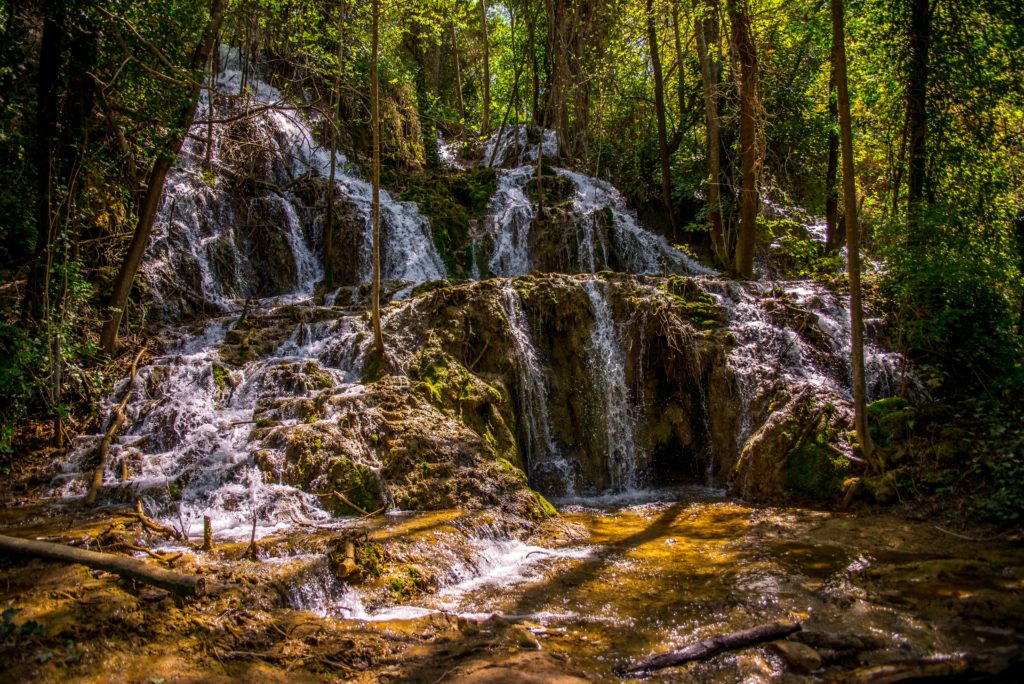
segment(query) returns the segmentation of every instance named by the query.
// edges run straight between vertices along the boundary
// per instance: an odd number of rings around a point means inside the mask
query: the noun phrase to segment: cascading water
[[[511,277],[528,273],[531,269],[529,242],[530,228],[536,213],[535,207],[525,192],[525,184],[533,176],[535,169],[529,165],[509,171],[503,171],[498,174],[498,188],[491,200],[487,222],[487,229],[492,239],[493,251],[487,267],[494,276]]]
[[[595,279],[589,279],[583,283],[593,311],[594,321],[591,336],[591,352],[595,361],[594,370],[595,393],[600,401],[602,419],[605,429],[607,460],[612,488],[619,491],[634,490],[639,484],[639,456],[634,436],[634,418],[631,398],[625,375],[625,360],[618,333],[607,298],[599,282]]]
[[[588,273],[611,269],[637,274],[675,273],[680,274],[710,274],[714,273],[668,243],[665,239],[640,227],[634,213],[627,208],[624,197],[609,183],[568,169],[554,168],[554,174],[570,182],[574,192],[572,198],[572,226],[562,238],[568,259],[566,271]],[[527,185],[536,178],[537,164],[522,164],[527,160],[535,160],[538,152],[548,157],[558,154],[553,133],[550,138],[545,134],[543,145],[523,146],[516,168],[498,170],[496,191],[491,200],[486,229],[491,248],[488,269],[491,275],[505,277],[524,275],[537,268],[537,260],[531,253],[531,233],[539,209],[527,193]],[[514,141],[525,138],[526,127],[507,127],[508,132],[502,136],[495,167],[512,158]],[[495,132],[484,149],[485,163],[496,145],[500,134]]]
[[[171,318],[208,309],[230,311],[237,300],[282,295],[309,296],[323,275],[322,256],[312,246],[322,244],[322,207],[306,205],[309,194],[298,189],[312,182],[317,203],[322,202],[331,165],[331,152],[317,143],[312,125],[269,84],[250,76],[247,86],[252,94],[240,103],[212,109],[205,94],[175,169],[169,174],[165,196],[156,219],[144,271],[157,305]],[[395,201],[386,190],[381,190],[382,275],[385,280],[420,282],[445,278],[445,269],[434,245],[429,223],[412,203]],[[335,154],[336,197],[350,204],[362,224],[358,241],[357,281],[369,283],[372,273],[372,189],[340,152]],[[214,81],[221,92],[239,92],[243,81],[237,51],[222,50],[223,69]],[[213,146],[207,151],[207,119],[226,112],[234,122],[212,124]],[[281,221],[288,230],[269,234],[265,227]],[[281,252],[291,253],[286,263]]]
[[[502,287],[502,304],[507,320],[515,354],[515,363],[518,373],[518,390],[521,419],[525,429],[527,462],[530,473],[535,481],[539,479],[562,484],[564,490],[560,493],[568,497],[574,494],[574,477],[571,466],[561,455],[552,437],[548,405],[548,390],[530,334],[528,321],[519,294],[509,282]]]
[[[523,124],[518,125],[508,125],[494,132],[485,145],[482,158],[484,163],[495,167],[520,166],[532,161],[536,161],[539,157],[554,157],[558,155],[558,140],[556,132],[552,130],[542,130]]]
[[[579,241],[580,272],[600,270],[609,267],[609,247],[594,229],[597,217],[603,212],[610,212],[612,219],[612,235],[615,251],[622,263],[624,271],[637,274],[681,273],[686,274],[713,274],[713,270],[705,267],[669,244],[667,240],[644,229],[638,223],[636,217],[626,206],[625,199],[619,191],[607,182],[576,172],[559,168],[555,173],[571,180],[576,190],[573,200],[574,213],[578,216],[585,238]]]
[[[708,279],[701,282],[728,314],[728,326],[736,341],[727,358],[737,378],[741,404],[741,425],[736,438],[739,451],[752,432],[751,418],[752,404],[759,391],[779,379],[790,386],[807,385],[826,390],[840,397],[851,399],[850,338],[849,310],[842,299],[821,286],[803,281],[786,281],[753,283]],[[869,341],[865,346],[866,381],[869,400],[895,394],[905,376],[905,363],[899,354],[884,350]],[[800,325],[787,325],[795,317],[803,316],[806,311],[814,316]]]

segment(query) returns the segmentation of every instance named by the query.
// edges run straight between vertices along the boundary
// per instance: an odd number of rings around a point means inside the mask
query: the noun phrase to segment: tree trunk
[[[741,219],[736,250],[734,272],[738,277],[748,279],[753,277],[753,255],[756,232],[756,221],[758,200],[757,177],[759,158],[757,135],[757,59],[751,31],[749,9],[746,0],[728,0],[733,41],[740,64],[741,77],[740,92],[741,125],[740,136],[742,175],[741,208]]]
[[[195,114],[202,85],[202,71],[214,48],[215,39],[227,9],[227,0],[211,0],[210,17],[190,59],[189,72],[195,81],[170,124],[172,132],[158,152],[148,179],[145,195],[139,210],[138,219],[132,239],[114,284],[109,307],[110,318],[104,323],[101,335],[101,346],[108,355],[114,355],[122,314],[142,259],[161,198],[167,174],[184,141]]]
[[[330,145],[331,159],[327,192],[327,202],[323,240],[324,246],[323,264],[324,268],[324,285],[325,291],[330,291],[334,285],[333,252],[334,230],[334,196],[336,184],[336,158],[338,123],[338,104],[340,97],[340,82],[344,45],[344,6],[342,5],[338,25],[339,33],[337,55],[337,63],[331,96],[330,121]]]
[[[481,15],[481,20],[483,44],[483,106],[481,130],[482,134],[486,135],[490,133],[490,122],[489,118],[490,108],[490,70],[489,39],[487,17],[487,5],[486,0],[480,0],[479,3]]]
[[[655,106],[657,120],[661,169],[662,195],[663,204],[671,225],[674,237],[676,230],[671,199],[671,166],[668,143],[664,97],[664,88],[662,68],[658,45],[657,27],[654,8],[654,0],[647,0],[647,15],[646,19],[649,51],[651,60],[654,84]]]
[[[828,153],[825,191],[826,237],[825,251],[829,254],[833,254],[838,250],[841,243],[838,220],[839,191],[838,186],[839,144],[839,137],[836,127],[838,116],[838,108],[835,95],[835,58],[833,53],[830,71],[829,92],[829,116]]]
[[[375,346],[378,353],[384,355],[384,343],[381,329],[380,308],[381,275],[380,246],[380,134],[378,61],[379,57],[379,0],[372,0],[372,41],[370,70],[371,90],[372,162],[372,234],[373,244],[372,323]]]
[[[465,107],[462,89],[462,83],[459,53],[455,23],[453,18],[450,28],[456,80],[457,99],[461,125],[465,125]]]
[[[863,320],[860,273],[860,235],[853,160],[852,129],[848,88],[845,43],[845,26],[843,0],[831,0],[833,39],[834,70],[837,90],[842,154],[844,209],[848,256],[848,269],[850,285],[851,353],[856,434],[862,452],[868,463],[877,468],[873,460],[874,448],[867,425],[866,410],[866,391],[863,340]]]
[[[22,313],[25,321],[38,321],[46,314],[44,302],[49,277],[48,258],[54,242],[54,230],[57,220],[54,197],[53,142],[56,136],[61,56],[63,49],[65,9],[64,0],[46,0],[43,4],[43,31],[40,44],[39,63],[36,85],[36,121],[34,161],[36,176],[36,243],[27,281]]]
[[[0,548],[7,554],[25,556],[60,562],[80,564],[92,568],[114,573],[127,578],[162,588],[184,596],[203,596],[206,592],[206,580],[202,577],[186,575],[151,565],[138,559],[91,551],[54,543],[24,539],[0,535]]]
[[[706,131],[706,149],[708,161],[708,208],[707,213],[711,231],[712,248],[719,261],[723,264],[729,264],[731,260],[725,238],[721,205],[721,128],[718,101],[718,65],[713,56],[712,47],[718,43],[718,9],[717,0],[706,0],[705,4],[706,15],[695,20],[695,35],[701,69]],[[700,0],[695,0],[695,6],[699,6]]]
[[[531,61],[532,83],[531,106],[531,119],[535,125],[542,120],[542,114],[540,106],[540,78],[539,67],[537,58],[536,37],[536,14],[527,11],[528,42]]]
[[[927,183],[927,93],[929,77],[929,65],[931,34],[931,13],[930,0],[912,0],[909,34],[910,61],[907,88],[907,115],[909,143],[908,208],[912,219],[918,206],[925,198]]]

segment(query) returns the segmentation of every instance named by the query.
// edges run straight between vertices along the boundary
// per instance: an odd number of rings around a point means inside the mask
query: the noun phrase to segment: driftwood
[[[206,592],[206,582],[204,578],[175,572],[151,565],[138,559],[80,549],[61,544],[16,538],[0,535],[0,550],[7,553],[67,563],[81,564],[91,568],[115,573],[121,576],[168,590],[183,596],[203,596]]]
[[[140,498],[136,500],[136,508],[134,514],[128,514],[138,520],[144,528],[162,535],[166,537],[180,542],[186,545],[191,546],[187,537],[184,533],[159,523],[145,515]]]
[[[93,475],[89,489],[84,500],[85,504],[90,506],[94,505],[103,482],[103,477],[112,441],[124,420],[124,411],[132,391],[139,361],[146,350],[144,346],[136,355],[131,365],[129,380],[123,396],[119,404],[115,406],[112,419],[108,428],[101,439],[97,447],[99,455],[99,460]]]
[[[801,630],[801,626],[798,622],[780,621],[759,626],[751,629],[714,637],[693,643],[681,649],[648,657],[632,665],[618,668],[617,673],[622,674],[637,673],[681,665],[693,661],[707,659],[723,652],[740,649],[785,637]]]

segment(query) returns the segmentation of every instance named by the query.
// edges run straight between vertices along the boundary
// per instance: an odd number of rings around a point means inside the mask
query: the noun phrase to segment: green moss
[[[470,243],[471,222],[486,217],[489,200],[496,188],[495,170],[486,166],[471,169],[441,173],[427,176],[397,177],[391,179],[391,186],[396,188],[402,200],[416,202],[422,213],[430,219],[435,244],[448,272],[458,276],[467,276],[472,270],[472,255]]]
[[[422,570],[417,565],[409,564],[398,569],[387,578],[385,585],[393,594],[400,598],[407,598],[421,593],[427,589],[429,584]]]
[[[798,496],[819,499],[832,499],[841,495],[844,481],[848,474],[850,466],[848,459],[833,446],[837,436],[829,423],[830,407],[826,407],[824,413],[817,418],[819,424],[793,448],[787,457],[783,472],[783,480],[787,488]]]
[[[534,501],[536,506],[537,517],[542,519],[557,516],[557,511],[553,505],[541,494],[538,492],[533,492]]]
[[[905,399],[897,397],[891,397],[878,400],[869,405],[867,410],[869,429],[875,442],[881,446],[887,446],[910,437],[917,419],[917,412]]]
[[[223,393],[231,384],[231,377],[230,370],[221,364],[214,363],[212,366],[212,374],[217,391]]]
[[[673,303],[691,323],[698,327],[707,328],[716,328],[722,326],[726,316],[712,295],[703,289],[695,279],[672,275],[666,279],[663,289],[670,298]]]
[[[383,546],[372,542],[365,542],[357,546],[356,553],[356,562],[362,571],[366,576],[376,578],[381,576],[384,571],[385,556]]]
[[[333,386],[333,378],[326,370],[322,369],[316,361],[310,360],[303,365],[302,372],[311,380],[314,387],[320,389],[327,389]]]

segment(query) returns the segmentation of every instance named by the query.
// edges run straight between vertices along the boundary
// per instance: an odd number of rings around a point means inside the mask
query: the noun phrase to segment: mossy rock
[[[490,199],[497,187],[495,170],[488,166],[430,175],[394,177],[390,179],[390,186],[395,187],[402,200],[416,202],[421,212],[430,220],[435,244],[448,272],[455,275],[468,276],[472,269],[472,257],[470,235],[472,222],[486,217]]]
[[[887,446],[910,438],[918,418],[918,411],[911,406],[907,400],[897,397],[891,397],[878,400],[868,406],[867,413],[869,428],[873,439],[881,446]]]
[[[672,275],[666,279],[663,289],[669,296],[672,302],[681,312],[684,317],[697,327],[706,328],[712,328],[721,327],[725,321],[725,312],[721,309],[712,295],[705,290],[695,279]]]

